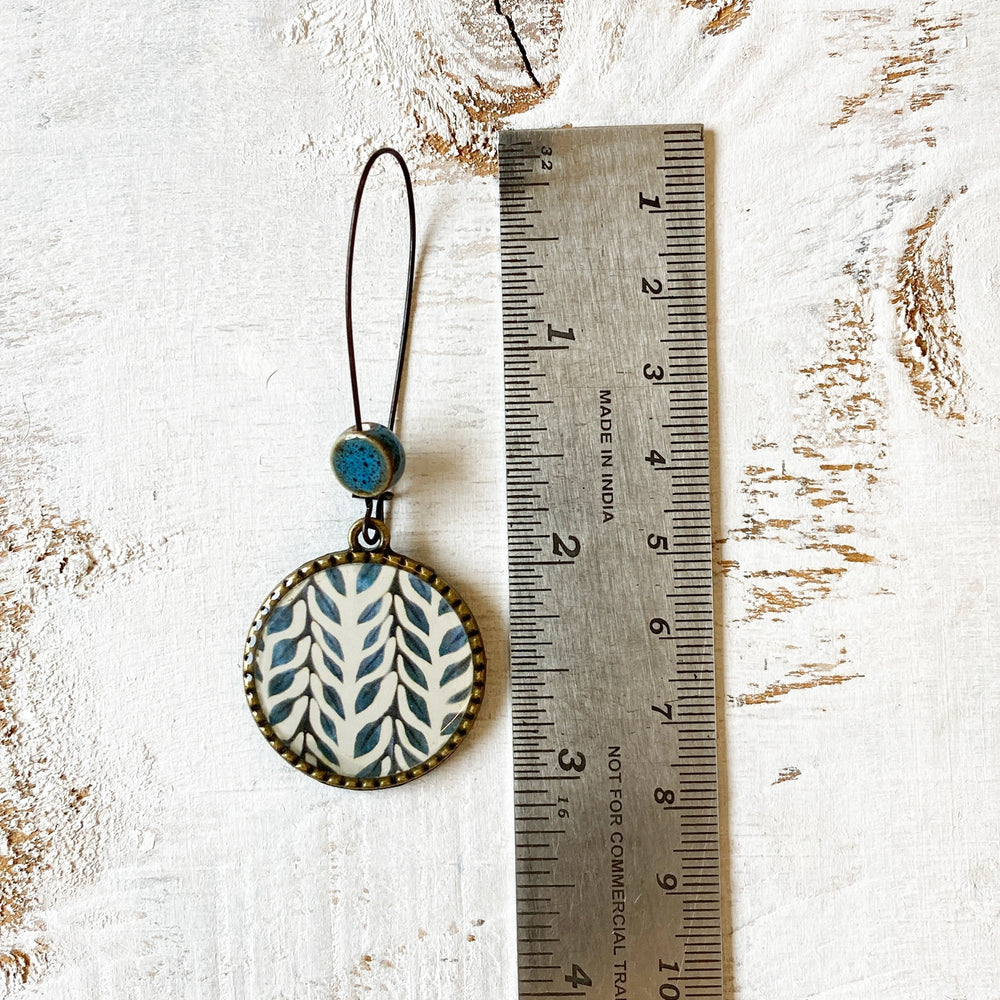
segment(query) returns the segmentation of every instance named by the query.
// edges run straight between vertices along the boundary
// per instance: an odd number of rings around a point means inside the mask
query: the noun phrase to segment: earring
[[[457,592],[429,567],[391,550],[386,510],[405,465],[404,449],[393,430],[406,355],[413,290],[416,237],[413,189],[406,163],[396,150],[382,147],[369,158],[358,184],[349,236],[345,304],[348,357],[355,423],[337,438],[330,457],[334,473],[351,495],[365,500],[365,514],[349,529],[348,548],[310,561],[282,580],[265,599],[249,631],[244,654],[244,686],[253,717],[269,744],[288,762],[315,779],[341,787],[367,789],[393,786],[423,775],[451,754],[471,728],[483,698],[485,679],[485,648],[473,614]],[[403,172],[409,215],[409,271],[393,392],[386,424],[362,423],[355,358],[352,313],[353,264],[359,209],[367,177],[377,159],[385,154],[395,159]]]

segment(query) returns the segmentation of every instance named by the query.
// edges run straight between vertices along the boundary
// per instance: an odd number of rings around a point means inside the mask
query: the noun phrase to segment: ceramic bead
[[[364,423],[360,432],[353,426],[341,434],[334,444],[331,455],[331,464],[339,482],[353,494],[363,497],[376,497],[388,490],[398,481],[405,467],[405,455],[401,443],[393,432],[382,424]]]

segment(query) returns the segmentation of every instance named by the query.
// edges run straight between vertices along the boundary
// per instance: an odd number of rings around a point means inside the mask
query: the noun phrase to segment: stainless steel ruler
[[[700,125],[511,131],[500,135],[500,170],[517,874],[519,997],[652,998],[722,998],[722,959],[709,466],[704,143]]]

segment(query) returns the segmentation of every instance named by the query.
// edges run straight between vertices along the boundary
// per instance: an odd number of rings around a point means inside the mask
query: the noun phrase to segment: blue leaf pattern
[[[462,717],[462,713],[453,713],[445,718],[442,724],[441,735],[446,736],[450,735],[457,729]]]
[[[337,664],[320,650],[323,666],[338,680],[343,682],[343,675],[341,670]]]
[[[382,683],[381,679],[369,683],[362,688],[357,697],[355,704],[355,712],[360,714],[371,705],[379,691]]]
[[[429,634],[429,625],[427,616],[425,612],[420,606],[404,597],[402,603],[407,617],[412,625],[413,625],[425,634]]]
[[[283,693],[292,685],[296,678],[298,672],[295,668],[273,675],[270,680],[267,687],[268,695],[272,696]]]
[[[290,698],[274,706],[269,715],[268,721],[272,726],[277,726],[286,719],[290,715],[295,703],[296,699]]]
[[[321,757],[326,759],[335,767],[339,767],[339,762],[336,754],[333,749],[318,737],[313,734],[312,740],[316,746],[317,752],[317,760]]]
[[[359,594],[367,590],[375,581],[381,573],[381,566],[376,563],[365,563],[359,573],[358,572],[356,587]]]
[[[341,645],[336,637],[321,626],[316,625],[324,639],[329,652],[341,660],[343,660],[344,656]]]
[[[380,733],[384,719],[380,718],[365,725],[359,732],[355,741],[354,754],[356,758],[360,758],[368,754],[378,744]]]
[[[422,661],[429,663],[431,659],[430,653],[426,645],[420,638],[413,634],[404,630],[402,634],[404,643],[407,648],[411,652]]]
[[[346,719],[344,710],[339,693],[335,688],[329,685],[323,685],[323,695],[327,703],[336,713],[342,719]]]
[[[275,609],[268,622],[267,628],[267,632],[271,633],[285,631],[291,626],[293,617],[293,608],[289,606],[282,606]]]
[[[328,618],[335,623],[340,624],[339,612],[336,604],[330,597],[317,587],[312,587],[311,592],[320,611]]]
[[[325,575],[330,584],[337,593],[342,596],[346,596],[346,586],[341,572],[338,567],[331,567]]]
[[[428,686],[426,678],[422,670],[411,660],[402,655],[400,658],[403,664],[403,668],[408,677],[422,689],[427,690]]]
[[[454,610],[435,588],[416,575],[375,561],[357,561],[315,573],[287,593],[266,621],[254,666],[258,696],[265,716],[277,735],[287,746],[311,763],[351,777],[381,777],[411,768],[441,749],[462,721],[471,691],[473,664],[467,633]]]
[[[453,680],[465,674],[471,670],[471,657],[467,657],[463,659],[451,664],[443,673],[441,681],[442,686],[448,685]]]
[[[385,647],[383,646],[367,657],[362,662],[358,670],[358,677],[364,677],[378,669],[382,662],[385,656]]]
[[[442,640],[439,649],[440,656],[446,656],[463,647],[467,642],[467,637],[463,624],[458,624],[449,630]]]
[[[322,728],[328,737],[332,740],[334,744],[337,744],[337,735],[335,723],[326,715],[321,715],[320,719]]]
[[[422,732],[415,728],[405,724],[403,724],[404,731],[408,741],[416,750],[425,755],[429,752],[427,741]]]
[[[276,644],[272,655],[271,666],[273,667],[282,666],[291,661],[295,656],[298,643],[296,638],[283,640]]]
[[[380,612],[382,604],[382,597],[367,606],[358,618],[358,623],[365,623],[374,619]]]
[[[408,688],[405,693],[408,706],[416,718],[427,725],[431,724],[425,699],[418,694]]]

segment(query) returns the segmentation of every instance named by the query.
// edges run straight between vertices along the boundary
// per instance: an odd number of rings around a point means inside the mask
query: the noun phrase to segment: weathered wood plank
[[[984,0],[883,3],[645,2],[278,0],[253,11],[234,3],[123,7],[86,3],[0,10],[4,100],[0,120],[0,350],[0,968],[9,997],[337,998],[515,996],[510,770],[505,668],[505,567],[495,139],[502,126],[701,120],[711,129],[717,533],[731,992],[735,998],[994,997],[1000,972],[997,620],[998,326],[996,128],[1000,14]],[[358,165],[381,142],[397,144],[414,163],[421,234],[420,283],[403,425],[409,465],[393,518],[399,547],[439,568],[478,612],[493,671],[486,711],[468,745],[434,776],[381,796],[338,794],[296,775],[259,740],[240,691],[240,647],[254,607],[277,576],[323,550],[339,548],[357,511],[325,469],[328,445],[349,420],[340,328],[345,231]],[[365,407],[383,406],[382,368],[397,316],[401,203],[393,182],[373,183],[365,238],[359,284]]]

